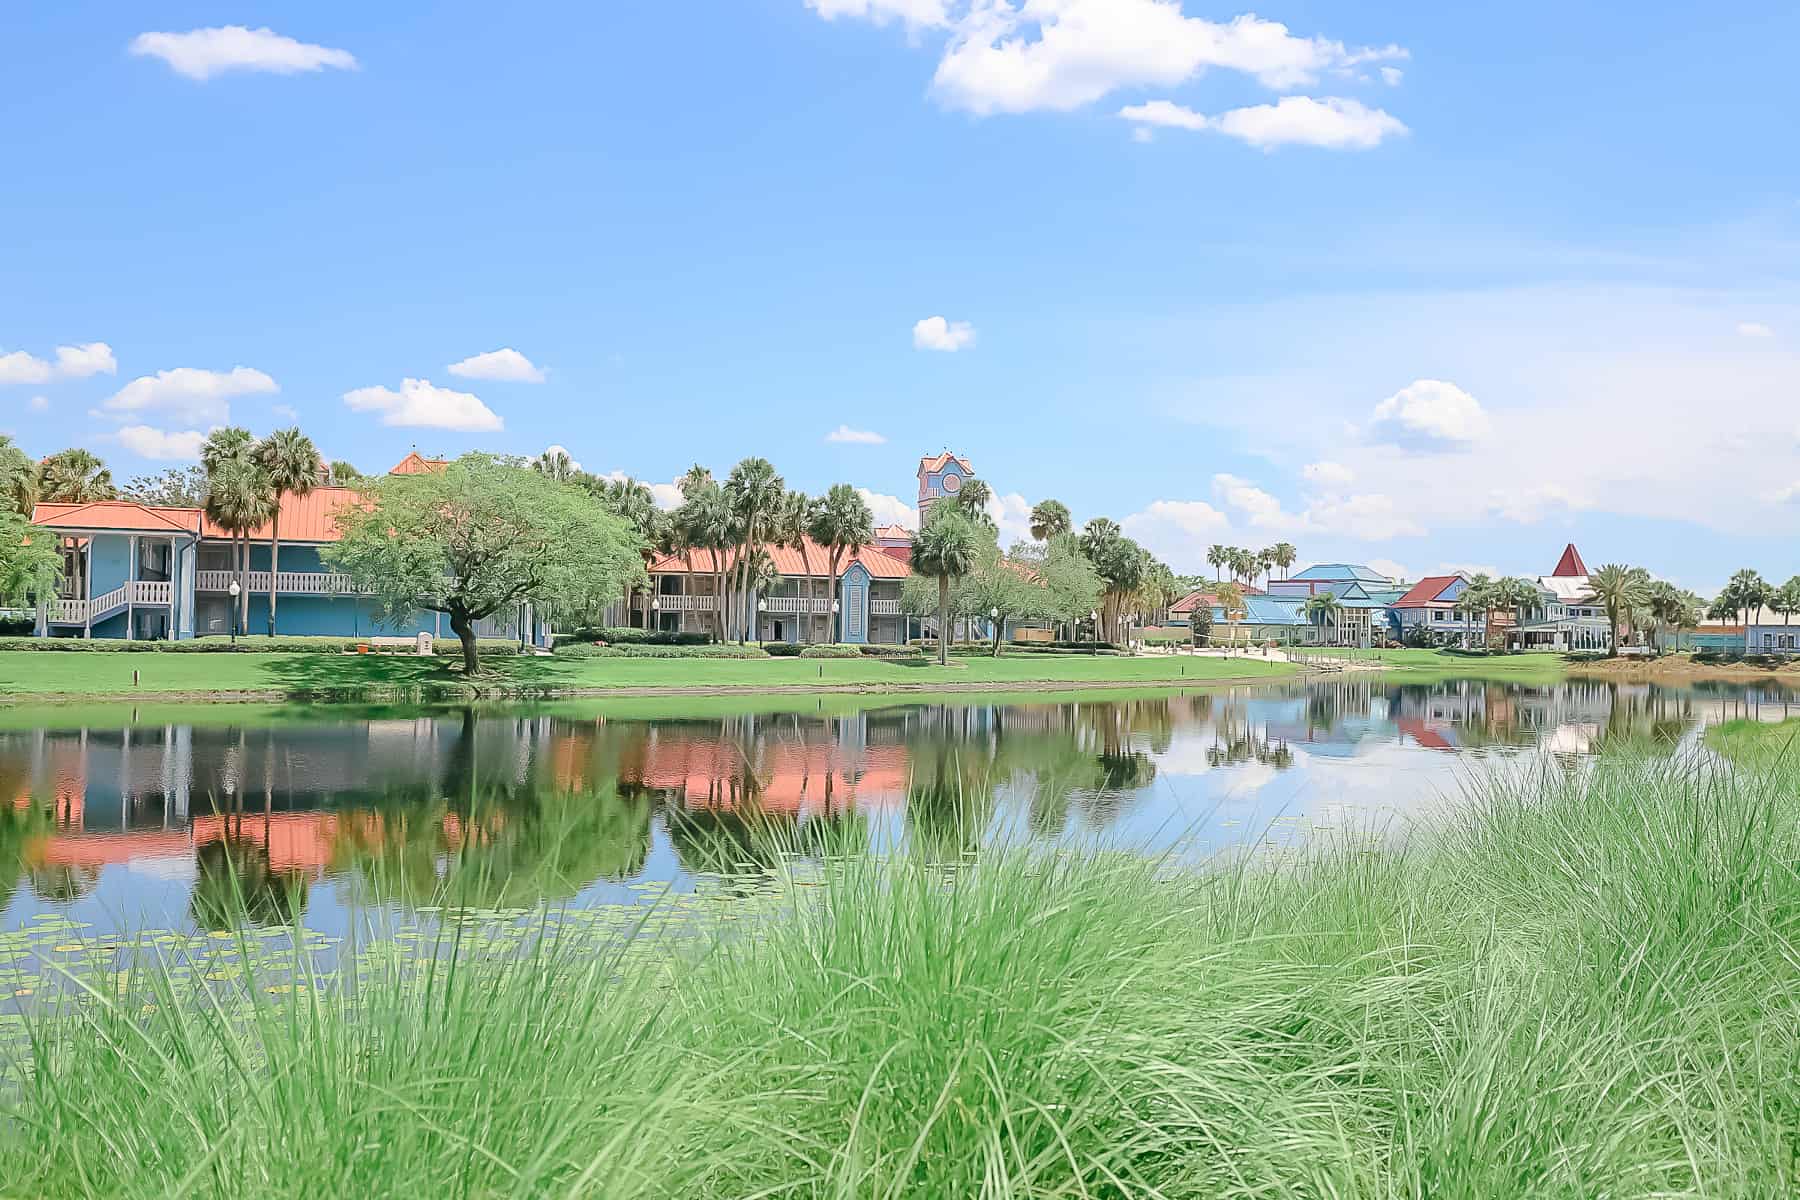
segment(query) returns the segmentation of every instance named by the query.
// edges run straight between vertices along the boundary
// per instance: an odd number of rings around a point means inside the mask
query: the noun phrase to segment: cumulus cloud
[[[163,411],[177,419],[197,424],[218,425],[229,422],[229,400],[240,396],[275,393],[280,389],[275,381],[263,371],[237,365],[227,372],[188,367],[159,371],[153,376],[141,376],[128,383],[103,404],[109,412]]]
[[[1320,488],[1335,489],[1346,487],[1354,482],[1355,474],[1352,469],[1340,463],[1329,461],[1319,461],[1305,465],[1302,470],[1302,476],[1308,482]]]
[[[1120,89],[1177,86],[1212,68],[1241,72],[1274,89],[1312,84],[1323,72],[1341,70],[1362,63],[1406,58],[1399,46],[1355,50],[1329,38],[1296,36],[1284,25],[1247,14],[1222,23],[1185,15],[1178,0],[1042,0],[1018,5],[970,3],[949,19],[950,37],[933,77],[933,93],[947,106],[980,114],[1077,109]]]
[[[944,352],[955,352],[968,347],[974,343],[976,334],[972,325],[965,321],[950,321],[942,316],[932,316],[920,320],[913,326],[913,343],[916,349]]]
[[[841,425],[827,434],[825,440],[832,443],[878,445],[884,444],[887,440],[882,434],[872,431],[854,429],[845,424]]]
[[[1771,503],[1782,505],[1800,502],[1800,481],[1771,492],[1768,497]]]
[[[581,471],[581,465],[579,461],[574,460],[572,455],[566,447],[560,444],[551,444],[542,451],[542,457],[550,458],[560,454],[569,458],[571,470]]]
[[[380,413],[383,425],[438,428],[462,432],[494,432],[504,429],[503,420],[473,394],[437,387],[427,380],[405,378],[398,392],[383,386],[364,387],[344,393],[343,400],[352,411]]]
[[[349,51],[297,41],[265,27],[254,29],[232,26],[200,28],[181,33],[149,32],[138,35],[129,46],[131,54],[161,59],[180,75],[201,82],[230,71],[265,72],[283,75],[332,69],[348,70],[357,68],[357,61]]]
[[[61,378],[85,378],[97,374],[114,374],[118,370],[111,347],[102,341],[84,344],[56,347],[54,362],[39,358],[23,350],[0,354],[0,384],[40,384]]]
[[[1407,133],[1407,126],[1387,112],[1369,108],[1354,99],[1287,96],[1272,104],[1262,104],[1229,110],[1213,118],[1164,99],[1121,108],[1118,115],[1141,129],[1150,125],[1194,131],[1211,130],[1270,152],[1283,145],[1306,145],[1329,149],[1368,149],[1379,145],[1386,138]]]
[[[1379,493],[1370,493],[1350,496],[1325,498],[1311,504],[1301,518],[1302,526],[1308,530],[1372,541],[1380,541],[1398,537],[1422,536],[1427,530],[1393,497]]]
[[[948,0],[806,0],[806,6],[827,20],[842,18],[861,19],[882,26],[897,20],[912,29],[947,26],[950,22]]]
[[[1400,68],[1389,66],[1383,66],[1378,70],[1382,79],[1389,87],[1397,86],[1402,82],[1403,72]]]
[[[918,525],[918,515],[916,507],[913,503],[892,495],[877,493],[859,486],[857,491],[870,508],[876,525],[900,525],[909,529],[916,529]]]
[[[42,395],[35,395],[30,398],[29,405],[33,411],[45,411],[48,407],[48,398]]]
[[[1439,380],[1418,380],[1380,402],[1374,409],[1369,431],[1372,438],[1405,448],[1426,450],[1468,447],[1486,439],[1491,431],[1491,423],[1486,412],[1475,398],[1452,383]]]
[[[1580,493],[1558,483],[1540,483],[1521,487],[1496,489],[1490,494],[1489,511],[1492,516],[1524,524],[1534,524],[1554,514],[1571,512],[1589,507],[1589,502]]]
[[[118,431],[117,438],[126,449],[146,459],[159,460],[196,460],[207,435],[200,431],[167,432],[145,425],[128,425]]]
[[[1742,322],[1737,325],[1736,330],[1740,336],[1751,338],[1769,338],[1774,336],[1774,331],[1769,325],[1759,322]]]
[[[531,362],[526,356],[512,348],[508,347],[468,357],[447,367],[450,374],[460,377],[491,381],[540,383],[545,381],[546,371]]]
[[[1015,541],[1028,539],[1030,535],[1030,517],[1032,505],[1021,493],[992,494],[986,508],[987,513],[994,521],[998,531],[999,544],[1004,547]]]
[[[1124,532],[1176,569],[1198,570],[1203,566],[1207,547],[1227,537],[1231,523],[1228,515],[1202,500],[1155,500],[1143,510],[1123,518],[1120,523]]]

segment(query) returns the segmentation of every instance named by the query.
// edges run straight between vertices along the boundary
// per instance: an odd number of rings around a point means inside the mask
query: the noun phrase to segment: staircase
[[[98,623],[124,609],[131,603],[167,605],[172,602],[172,584],[167,582],[138,581],[130,582],[91,600],[56,600],[50,606],[48,618],[51,623],[86,625]]]

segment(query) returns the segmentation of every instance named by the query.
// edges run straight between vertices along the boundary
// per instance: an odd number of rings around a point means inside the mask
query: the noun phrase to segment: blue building
[[[395,622],[379,623],[372,602],[345,576],[329,572],[320,552],[337,539],[336,513],[357,498],[354,488],[319,486],[304,497],[284,495],[280,517],[281,542],[277,562],[269,525],[250,532],[248,570],[241,568],[239,544],[196,508],[153,506],[126,500],[37,505],[31,521],[56,535],[64,566],[55,597],[38,605],[38,636],[156,640],[269,633],[269,592],[276,593],[277,631],[284,636],[380,637],[453,636],[445,615],[421,610]],[[518,613],[477,623],[482,637],[517,637],[522,628],[533,645],[549,645],[549,630],[523,605]],[[414,454],[393,469],[396,475],[442,470],[444,463]],[[240,594],[234,607],[230,588],[235,582]]]

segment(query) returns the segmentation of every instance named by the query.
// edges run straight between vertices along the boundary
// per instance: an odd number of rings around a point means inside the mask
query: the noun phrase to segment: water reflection
[[[164,919],[206,929],[286,922],[296,915],[330,926],[354,905],[458,903],[487,908],[566,900],[652,881],[682,888],[693,876],[768,867],[783,850],[821,855],[904,843],[935,860],[958,861],[995,837],[1101,841],[1157,849],[1181,842],[1204,852],[1259,838],[1291,839],[1343,825],[1347,815],[1410,810],[1456,790],[1456,764],[1474,755],[1588,755],[1611,744],[1667,753],[1701,723],[1739,714],[1781,717],[1794,697],[1779,691],[1716,686],[1677,690],[1586,681],[1537,688],[1466,680],[1407,686],[1369,675],[1315,684],[1071,703],[902,705],[836,713],[748,713],[703,719],[635,719],[623,708],[431,711],[401,718],[269,720],[262,724],[122,723],[0,731],[0,927],[14,927],[45,905],[65,906],[102,925]]]

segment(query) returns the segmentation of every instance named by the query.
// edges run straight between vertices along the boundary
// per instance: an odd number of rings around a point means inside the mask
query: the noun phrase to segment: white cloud
[[[1759,322],[1742,322],[1737,325],[1736,331],[1740,336],[1752,338],[1769,338],[1774,336],[1774,331],[1769,325]]]
[[[913,328],[913,343],[916,349],[944,352],[956,352],[973,344],[976,336],[973,326],[967,321],[948,321],[944,316],[932,316],[918,321]]]
[[[127,449],[143,458],[157,460],[196,460],[207,435],[200,431],[167,432],[144,425],[130,425],[120,429],[117,434],[118,440]]]
[[[1566,513],[1590,507],[1589,502],[1579,493],[1558,483],[1542,483],[1515,487],[1508,487],[1492,490],[1488,509],[1492,516],[1525,524],[1534,524],[1555,513]]]
[[[1004,547],[1015,541],[1026,540],[1030,535],[1030,515],[1033,506],[1023,495],[1015,492],[1002,495],[993,494],[985,508],[997,527],[999,544]]]
[[[447,369],[454,376],[491,381],[540,383],[545,381],[546,371],[533,364],[526,356],[512,348],[508,347],[475,355],[450,365]]]
[[[1301,518],[1302,527],[1310,531],[1372,541],[1423,535],[1427,531],[1393,497],[1378,493],[1320,499],[1311,504]]]
[[[398,392],[381,386],[359,388],[345,393],[342,398],[352,411],[381,413],[383,425],[438,428],[463,432],[492,432],[504,429],[504,422],[474,394],[437,387],[427,380],[405,378]]]
[[[841,425],[827,434],[825,441],[835,443],[878,445],[885,444],[887,439],[877,432],[854,429],[845,424]]]
[[[1197,571],[1203,568],[1207,547],[1224,539],[1230,530],[1230,520],[1225,514],[1206,502],[1185,500],[1156,500],[1140,512],[1129,515],[1120,522],[1123,531],[1177,570]]]
[[[933,91],[948,106],[980,114],[1077,109],[1122,88],[1179,86],[1211,67],[1245,73],[1278,90],[1312,83],[1323,72],[1366,62],[1407,57],[1400,47],[1352,50],[1333,40],[1293,36],[1284,25],[1247,14],[1222,23],[1184,15],[1179,0],[1034,0],[1024,4],[971,3],[953,20],[948,44],[934,74]]]
[[[1214,475],[1212,483],[1214,495],[1225,507],[1242,517],[1252,528],[1274,532],[1298,532],[1304,522],[1299,516],[1285,512],[1281,503],[1275,496],[1246,479],[1230,474],[1222,473]]]
[[[48,407],[48,398],[42,395],[35,395],[30,398],[29,405],[32,410],[37,411],[45,411]]]
[[[59,378],[86,378],[99,373],[114,374],[118,370],[111,347],[102,341],[84,344],[56,347],[54,363],[36,357],[23,350],[0,355],[0,384],[40,384]]]
[[[658,483],[636,480],[643,483],[650,490],[654,503],[663,511],[671,511],[679,506],[683,499],[679,486],[676,482]],[[623,470],[615,470],[604,474],[599,477],[615,482],[624,482],[636,479]]]
[[[263,371],[238,365],[228,372],[186,367],[160,371],[155,376],[142,376],[132,380],[104,403],[104,409],[114,412],[166,411],[178,419],[200,424],[219,425],[229,421],[229,401],[238,396],[273,393],[279,390],[275,381]]]
[[[1502,578],[1507,574],[1492,564],[1458,563],[1445,562],[1440,564],[1430,573],[1434,575],[1450,575],[1460,573],[1469,577],[1486,576],[1492,579]]]
[[[1785,505],[1800,501],[1800,481],[1771,492],[1768,497],[1771,503]]]
[[[266,28],[250,29],[240,25],[194,29],[185,33],[145,32],[134,39],[129,50],[134,55],[158,58],[187,78],[202,82],[222,73],[234,70],[288,74],[334,69],[356,69],[357,61],[349,51],[301,42]]]
[[[298,410],[291,405],[276,403],[269,406],[269,414],[284,420],[297,422],[299,417]]]
[[[892,495],[876,493],[866,488],[858,487],[857,492],[870,507],[876,526],[897,524],[910,529],[918,528],[918,513],[914,504]]]
[[[1391,580],[1397,581],[1416,582],[1420,577],[1399,562],[1390,558],[1379,557],[1368,560],[1365,565]]]
[[[1332,461],[1319,461],[1306,465],[1302,470],[1302,475],[1305,480],[1319,487],[1329,489],[1337,489],[1349,486],[1355,480],[1355,474],[1348,466]]]
[[[1287,144],[1308,145],[1331,149],[1366,149],[1378,146],[1385,137],[1407,133],[1406,125],[1382,110],[1368,108],[1355,100],[1336,98],[1317,99],[1301,96],[1285,96],[1275,103],[1233,109],[1212,118],[1164,99],[1121,108],[1118,115],[1142,128],[1151,125],[1195,131],[1212,130],[1268,151]]]
[[[1438,449],[1470,446],[1486,439],[1492,430],[1488,415],[1475,398],[1454,384],[1439,380],[1418,380],[1380,402],[1374,410],[1369,434],[1377,440],[1412,449]]]
[[[1397,86],[1402,82],[1403,72],[1400,68],[1389,66],[1383,66],[1378,70],[1382,79],[1389,87]]]
[[[948,0],[806,0],[806,6],[828,21],[842,17],[866,20],[878,25],[885,25],[896,19],[910,28],[943,27],[949,24]]]

